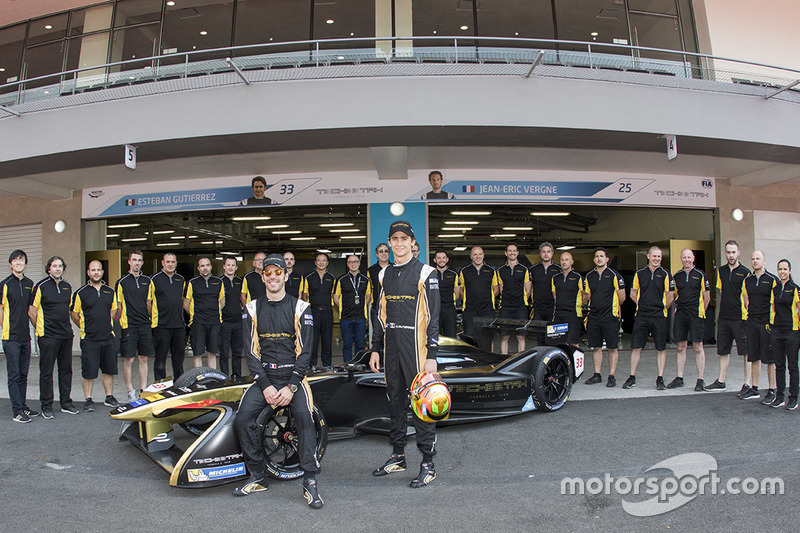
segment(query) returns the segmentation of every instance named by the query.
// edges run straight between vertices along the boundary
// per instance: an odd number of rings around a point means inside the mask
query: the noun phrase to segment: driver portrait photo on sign
[[[254,194],[250,197],[242,200],[239,205],[242,206],[271,205],[276,203],[271,198],[267,197],[265,193],[268,188],[265,178],[262,176],[255,176],[251,181],[251,187]]]
[[[455,196],[451,193],[442,190],[443,184],[443,175],[441,171],[433,170],[428,174],[428,180],[431,186],[431,190],[420,197],[421,200],[426,200],[455,199]]]

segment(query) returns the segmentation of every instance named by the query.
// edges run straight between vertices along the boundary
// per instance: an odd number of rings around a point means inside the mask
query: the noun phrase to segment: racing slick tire
[[[260,428],[260,438],[268,475],[276,479],[295,479],[303,476],[304,472],[300,465],[296,425],[290,409],[283,407],[274,408],[268,405],[259,415],[257,420]],[[317,460],[321,461],[327,446],[328,434],[328,428],[324,416],[319,408],[315,404],[312,415],[316,434],[316,450]]]
[[[533,361],[532,380],[532,392],[537,410],[546,411],[556,411],[562,407],[570,395],[572,386],[572,372],[570,360],[564,351],[558,348],[548,348],[536,355]]]
[[[226,374],[210,367],[196,367],[188,370],[179,376],[174,382],[174,387],[189,387],[197,383],[204,384],[224,381],[229,378]],[[180,424],[182,428],[191,434],[197,436],[202,435],[214,421],[219,416],[215,413],[203,413],[194,419]]]

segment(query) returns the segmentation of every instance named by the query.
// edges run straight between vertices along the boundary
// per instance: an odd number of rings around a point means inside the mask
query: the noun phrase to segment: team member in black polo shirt
[[[104,405],[111,407],[120,407],[113,393],[113,385],[114,377],[117,373],[117,363],[112,321],[116,314],[117,304],[115,291],[102,282],[103,270],[101,261],[91,260],[88,266],[87,273],[89,282],[73,294],[70,317],[80,330],[82,388],[85,396],[84,411],[90,412],[94,411],[94,403],[92,397],[93,385],[99,370],[102,374],[101,380],[105,393]]]
[[[7,364],[8,388],[12,406],[13,416],[12,421],[27,423],[39,413],[29,408],[26,403],[27,379],[30,362],[30,336],[28,310],[34,283],[23,274],[27,264],[27,254],[20,249],[12,251],[9,258],[12,273],[0,283],[0,324],[2,324],[2,342]]]
[[[735,339],[738,354],[743,356],[744,374],[745,381],[739,393],[745,392],[750,386],[750,365],[746,358],[747,352],[747,341],[741,296],[743,281],[751,272],[739,262],[740,251],[737,241],[730,240],[725,243],[725,252],[727,264],[721,267],[717,271],[716,287],[719,295],[718,302],[719,309],[717,339],[717,353],[720,358],[720,369],[719,378],[713,383],[704,388],[708,391],[726,390],[726,374],[729,366],[732,347]]]
[[[706,310],[710,300],[710,284],[704,273],[694,266],[695,257],[693,251],[687,248],[682,250],[680,258],[684,268],[673,275],[675,286],[675,310],[674,333],[677,344],[677,377],[668,384],[667,388],[684,387],[683,375],[685,367],[688,342],[692,342],[698,373],[695,391],[701,391],[705,390],[703,377],[705,365],[705,357],[703,344]]]
[[[619,329],[620,307],[625,298],[625,288],[624,281],[621,275],[607,266],[609,261],[608,251],[604,248],[597,248],[594,253],[593,263],[597,266],[585,276],[583,285],[584,297],[584,303],[589,302],[588,316],[586,324],[588,345],[593,352],[594,375],[584,383],[588,385],[602,382],[601,372],[602,364],[602,349],[604,341],[609,351],[609,374],[606,387],[616,387],[615,373],[618,362]]]
[[[773,355],[769,347],[770,342],[768,326],[773,303],[773,289],[778,283],[777,278],[765,269],[765,254],[760,250],[754,250],[751,259],[753,270],[752,274],[745,279],[742,290],[742,298],[746,314],[747,358],[751,366],[752,387],[738,394],[740,399],[756,399],[760,397],[758,390],[761,363],[767,364],[769,389],[764,399],[764,403],[771,403],[775,397],[774,391],[776,387]]]
[[[185,287],[185,278],[176,272],[177,258],[175,254],[168,252],[162,257],[162,270],[152,277],[149,298],[151,302],[153,336],[155,344],[154,380],[164,379],[166,375],[166,355],[171,354],[172,361],[173,379],[177,379],[183,372],[183,363],[185,356],[186,333],[183,315],[183,298]]]
[[[202,358],[205,353],[209,367],[216,368],[216,357],[219,352],[220,329],[222,320],[221,311],[225,304],[225,293],[223,284],[221,279],[211,275],[211,258],[203,256],[198,259],[197,266],[200,275],[193,278],[186,284],[186,293],[183,300],[183,306],[190,318],[190,340],[193,352],[193,367],[202,367]]]
[[[224,287],[225,303],[222,312],[222,319],[219,350],[220,367],[221,371],[234,377],[243,375],[241,366],[243,345],[242,328],[243,310],[240,300],[242,285],[242,278],[236,276],[237,262],[235,257],[227,256],[223,263],[224,274],[221,278]],[[230,373],[228,362],[229,354],[231,358]]]
[[[552,319],[554,310],[554,301],[552,291],[552,277],[561,272],[561,268],[552,261],[554,250],[552,244],[547,241],[539,245],[539,254],[542,261],[530,267],[530,278],[532,289],[530,301],[533,308],[531,318],[535,320],[543,320],[548,321]],[[545,335],[543,332],[537,334],[539,346],[545,344]]]
[[[777,267],[779,281],[773,290],[773,307],[771,317],[771,328],[770,335],[776,369],[776,388],[775,397],[770,404],[774,409],[785,405],[785,409],[794,410],[798,408],[798,392],[800,388],[800,375],[798,371],[798,352],[800,348],[800,319],[798,315],[800,303],[800,290],[791,277],[791,265],[788,260],[783,259],[778,262]],[[788,402],[783,399],[786,387],[786,373],[787,361],[790,380]]]
[[[519,250],[516,243],[508,243],[505,248],[505,254],[508,262],[497,270],[497,277],[499,282],[501,298],[499,317],[503,319],[528,320],[528,295],[531,289],[528,269],[518,262]],[[517,328],[501,329],[501,354],[508,354],[508,344],[511,333]],[[519,352],[525,350],[525,335],[516,334]]]
[[[381,243],[376,246],[375,251],[377,259],[376,263],[367,268],[367,276],[370,280],[371,284],[372,293],[376,299],[381,292],[381,284],[379,278],[379,274],[382,269],[391,264],[389,260],[390,254],[389,246],[385,243]],[[373,303],[370,310],[370,327],[377,319],[377,306]]]
[[[28,314],[36,329],[40,352],[40,397],[43,419],[52,419],[53,385],[53,372],[55,363],[58,362],[58,376],[59,396],[62,412],[70,414],[79,414],[70,397],[72,381],[72,349],[73,331],[71,327],[69,310],[72,292],[71,285],[61,278],[66,267],[62,257],[54,256],[48,260],[45,270],[49,277],[40,280],[34,287]]]
[[[658,376],[656,382],[656,388],[663,391],[666,387],[663,378],[666,362],[666,342],[667,316],[668,310],[674,298],[674,282],[669,272],[661,266],[662,252],[658,246],[651,246],[647,253],[648,265],[636,272],[631,290],[631,298],[637,304],[637,308],[632,335],[631,372],[630,376],[623,385],[624,390],[636,385],[635,377],[642,350],[646,343],[648,335],[652,334],[657,352]]]
[[[246,274],[243,278],[241,293],[241,302],[243,306],[250,301],[266,294],[266,288],[261,278],[261,273],[263,269],[263,261],[266,257],[265,252],[257,252],[252,262],[254,269]]]
[[[138,357],[138,371],[141,389],[146,388],[148,376],[148,358],[155,356],[155,350],[151,322],[151,302],[149,298],[151,281],[149,277],[141,273],[143,262],[143,254],[141,250],[132,250],[129,254],[128,264],[130,269],[128,273],[117,281],[116,286],[117,308],[117,316],[122,330],[121,341],[121,354],[124,359],[123,364],[123,376],[127,390],[127,402],[135,401],[138,396],[133,386],[132,375],[133,360]]]
[[[305,279],[303,275],[297,272],[293,268],[296,262],[295,256],[292,252],[288,251],[283,254],[286,265],[286,269],[288,276],[285,287],[288,294],[296,298],[300,299],[300,295],[306,292],[305,285]]]
[[[482,248],[477,246],[472,248],[470,253],[471,263],[460,270],[459,277],[459,283],[462,288],[463,302],[462,321],[465,335],[473,337],[477,342],[480,348],[488,351],[492,349],[494,330],[475,323],[476,319],[482,318],[495,319],[495,299],[499,292],[499,285],[495,269],[484,263],[484,252]]]
[[[327,254],[323,253],[318,253],[315,258],[316,270],[305,277],[306,292],[303,299],[310,303],[314,320],[314,330],[315,336],[312,345],[312,357],[311,366],[316,368],[318,357],[317,347],[321,343],[321,365],[326,370],[330,370],[332,366],[332,335],[333,323],[332,294],[336,279],[331,273],[327,272],[327,268],[329,261]]]
[[[567,343],[577,348],[581,331],[583,295],[583,278],[573,270],[574,259],[571,253],[563,252],[560,257],[561,273],[552,277],[552,289],[554,300],[554,322],[568,323]]]
[[[453,270],[448,267],[449,257],[446,251],[442,250],[436,250],[434,257],[434,261],[436,268],[436,273],[439,280],[439,290],[441,302],[439,321],[439,327],[440,335],[453,338],[457,337],[457,314],[455,303],[461,296],[461,287],[459,283],[459,275]]]
[[[364,348],[364,340],[366,335],[367,321],[366,309],[372,298],[370,281],[366,276],[360,273],[360,257],[351,254],[347,259],[348,272],[336,280],[333,296],[334,303],[339,307],[340,317],[340,324],[343,342],[343,361],[347,364],[352,358],[352,349],[354,342],[356,352]]]

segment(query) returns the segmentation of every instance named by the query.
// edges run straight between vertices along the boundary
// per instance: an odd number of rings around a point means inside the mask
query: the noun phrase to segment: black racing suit
[[[271,385],[278,391],[290,384],[298,387],[289,405],[296,423],[298,433],[300,465],[305,472],[314,473],[320,468],[316,453],[316,436],[312,414],[313,410],[313,398],[305,376],[310,362],[313,334],[313,318],[308,304],[287,294],[280,300],[270,300],[265,296],[249,302],[246,306],[247,316],[246,341],[247,351],[247,364],[255,382],[246,391],[242,398],[235,422],[236,429],[247,466],[251,474],[260,479],[265,475],[265,459],[261,446],[257,421],[259,413],[268,405],[262,392]]]
[[[409,405],[409,388],[415,376],[422,370],[427,359],[435,360],[438,348],[440,303],[439,282],[435,269],[413,258],[403,265],[389,265],[380,272],[381,292],[377,300],[378,316],[374,323],[373,351],[383,353],[391,422],[389,440],[394,453],[403,453],[406,443],[407,416]],[[436,436],[434,423],[427,423],[414,416],[417,445],[426,461],[435,455]]]

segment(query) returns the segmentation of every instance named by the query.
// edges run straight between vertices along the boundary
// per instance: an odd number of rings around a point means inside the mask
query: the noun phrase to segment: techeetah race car
[[[181,487],[206,487],[236,481],[248,475],[233,424],[240,399],[252,382],[251,378],[229,379],[224,373],[208,368],[192,368],[174,382],[167,380],[156,383],[143,392],[141,398],[112,411],[110,417],[124,421],[119,439],[130,441],[170,474],[170,485]],[[450,416],[438,426],[484,421],[534,411],[556,411],[568,400],[572,385],[584,370],[584,353],[575,348],[561,343],[566,335],[566,325],[532,321],[522,324],[525,331],[546,330],[548,346],[540,346],[509,356],[486,352],[465,341],[441,337],[437,359],[438,371],[450,388],[452,399]],[[314,420],[317,433],[317,454],[322,458],[329,439],[347,438],[364,434],[388,434],[389,418],[384,375],[368,370],[369,352],[363,351],[349,364],[338,366],[331,372],[308,374],[315,405]],[[258,417],[269,475],[279,479],[292,479],[302,476],[297,451],[294,423],[289,409],[266,407]],[[184,449],[178,446],[173,429],[178,424],[197,438]]]

